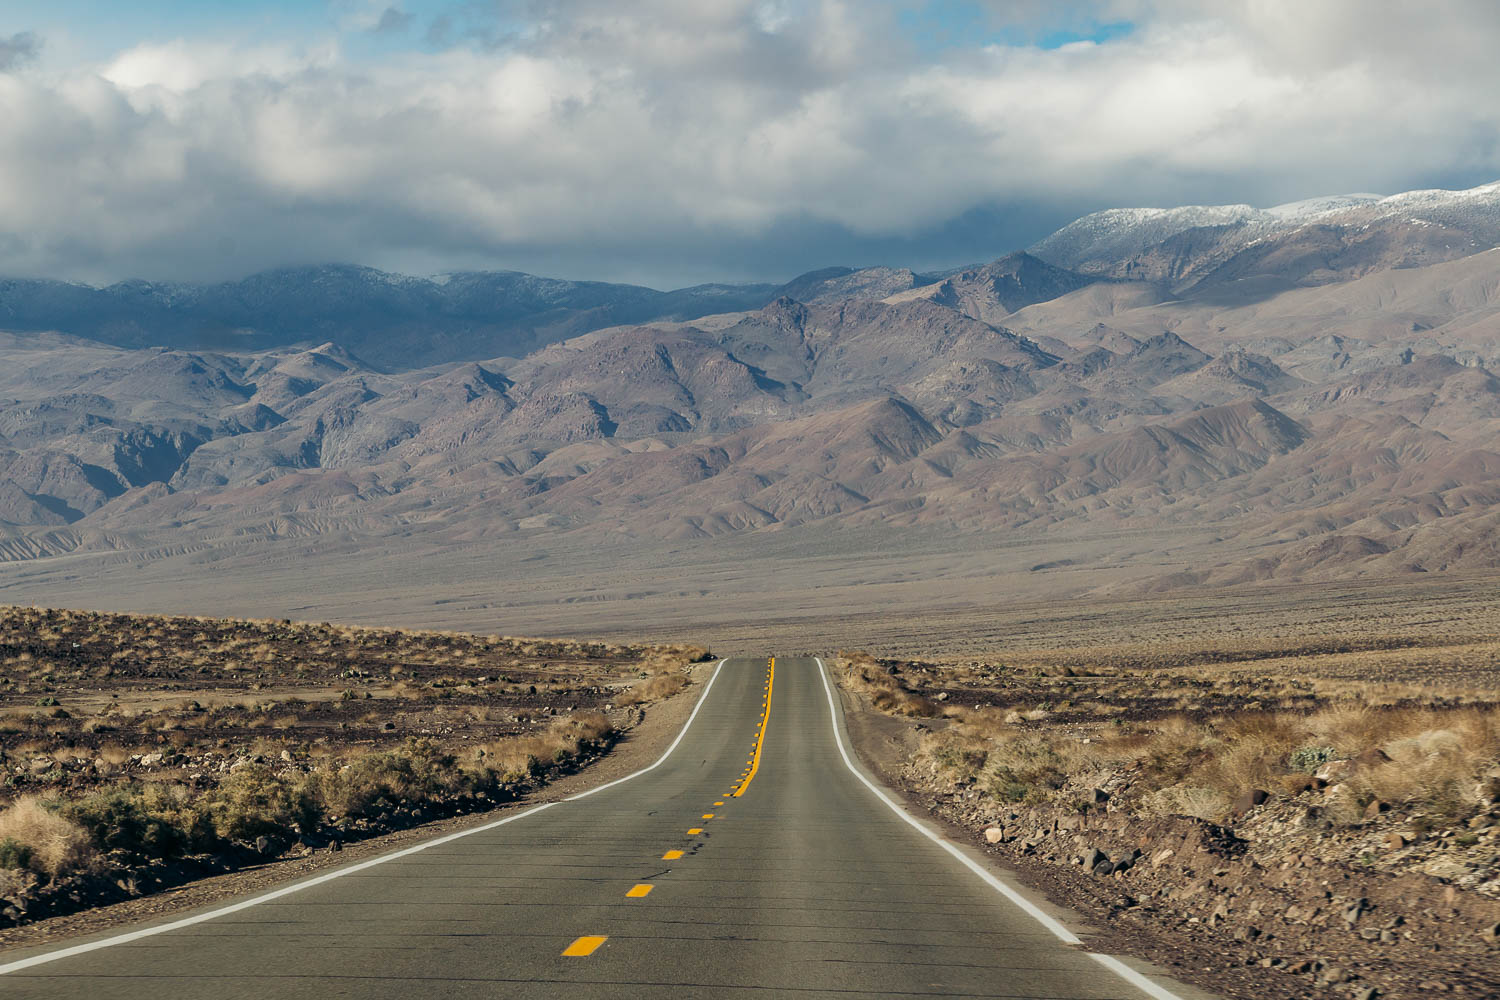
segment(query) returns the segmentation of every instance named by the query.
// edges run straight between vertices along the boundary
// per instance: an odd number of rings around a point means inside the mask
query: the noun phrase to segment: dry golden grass
[[[679,693],[689,684],[689,679],[686,675],[678,673],[662,673],[634,685],[620,694],[614,703],[621,706],[631,706],[662,699]]]
[[[519,781],[533,775],[543,766],[577,753],[583,745],[603,740],[613,732],[613,727],[606,716],[596,711],[556,719],[543,732],[494,741],[478,749],[476,759],[485,767],[499,775],[504,781]]]
[[[89,867],[95,861],[95,852],[87,832],[81,827],[50,809],[36,796],[23,796],[0,811],[0,860],[8,867],[28,867],[40,874],[52,876]]]
[[[1285,790],[1301,787],[1317,762],[1351,761],[1329,777],[1344,787],[1328,798],[1328,814],[1337,821],[1360,822],[1370,801],[1460,819],[1478,807],[1481,785],[1500,772],[1500,713],[1493,694],[1500,685],[1500,643],[1491,636],[1444,633],[1379,634],[1356,622],[1343,632],[1329,623],[1323,634],[1279,630],[1251,636],[1214,634],[1233,622],[1200,622],[1193,633],[1163,637],[1160,642],[1001,649],[984,658],[940,663],[877,661],[865,654],[848,654],[840,661],[842,682],[885,712],[911,715],[909,704],[948,699],[941,712],[953,724],[923,737],[917,757],[950,782],[979,788],[1009,801],[1069,800],[1112,776],[1121,776],[1144,810],[1224,820],[1237,796],[1250,789]]]
[[[862,651],[840,651],[834,663],[842,683],[849,689],[867,697],[877,710],[896,715],[931,718],[943,715],[937,703],[911,690],[897,678],[891,674],[871,655]]]

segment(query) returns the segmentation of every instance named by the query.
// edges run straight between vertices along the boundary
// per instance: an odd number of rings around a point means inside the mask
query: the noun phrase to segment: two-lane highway
[[[229,906],[55,950],[0,955],[0,995],[17,998],[486,997],[520,998],[847,997],[1170,998],[1175,994],[1108,959],[1069,945],[1072,936],[896,808],[851,765],[825,669],[818,659],[759,659],[720,663],[681,736],[659,763],[627,780]]]

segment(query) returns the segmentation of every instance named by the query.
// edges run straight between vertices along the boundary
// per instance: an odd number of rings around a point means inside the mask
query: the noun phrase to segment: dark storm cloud
[[[332,259],[428,269],[493,266],[674,284],[716,278],[778,278],[828,263],[887,263],[931,267],[982,259],[1024,245],[1077,215],[1111,205],[1286,201],[1320,194],[1481,183],[1500,175],[1500,65],[1489,54],[1500,27],[1492,4],[1447,2],[1373,19],[1363,3],[1104,1],[1072,5],[990,3],[992,24],[1016,29],[1004,38],[928,52],[908,38],[898,4],[840,1],[558,0],[548,4],[456,5],[447,23],[425,20],[416,33],[456,44],[355,63],[336,44],[247,47],[184,41],[135,45],[102,66],[0,75],[0,272],[89,278],[228,276],[275,264]],[[1109,42],[1042,47],[1029,39],[1086,36],[1090,25],[1129,24]],[[18,67],[36,53],[35,38],[0,42],[0,66]],[[398,7],[371,17],[373,26],[410,28]]]
[[[32,32],[20,32],[5,38],[0,38],[0,72],[6,72],[23,66],[35,60],[42,43],[40,38]]]

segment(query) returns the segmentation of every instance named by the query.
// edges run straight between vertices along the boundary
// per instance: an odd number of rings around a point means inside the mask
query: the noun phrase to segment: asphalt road
[[[675,748],[648,772],[499,823],[327,875],[278,894],[123,934],[118,931],[68,951],[17,952],[0,957],[0,995],[9,998],[411,998],[415,997],[606,998],[784,997],[805,1000],[852,997],[1167,998],[1175,994],[1115,970],[1109,960],[1070,946],[1018,901],[896,811],[847,764],[824,675],[815,659],[775,661],[741,659],[722,663]]]

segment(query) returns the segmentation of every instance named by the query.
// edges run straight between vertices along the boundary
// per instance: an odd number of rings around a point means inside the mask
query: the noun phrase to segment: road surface
[[[816,659],[736,660],[721,663],[676,744],[655,766],[621,782],[246,901],[61,948],[0,955],[0,995],[9,998],[441,998],[798,998],[904,997],[1167,998],[1187,995],[1066,942],[1071,935],[955,850],[903,815],[851,766],[823,665]]]

